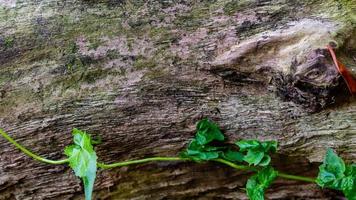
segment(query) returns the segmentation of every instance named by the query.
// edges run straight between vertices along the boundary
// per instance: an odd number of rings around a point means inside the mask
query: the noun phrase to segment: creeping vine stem
[[[109,169],[117,167],[121,167],[135,164],[139,164],[144,163],[156,161],[194,161],[188,158],[174,157],[151,157],[135,160],[131,160],[113,163],[111,164],[100,163],[96,164],[102,169]],[[58,165],[59,164],[65,164],[70,161],[67,159],[57,160],[53,160],[47,159],[33,153],[18,143],[13,139],[6,133],[0,128],[0,134],[11,143],[24,153],[30,157],[34,159],[45,163]],[[238,165],[232,162],[222,159],[215,159],[211,161],[213,161],[224,164],[235,169],[240,170],[257,171],[259,168],[246,165]],[[293,175],[283,173],[279,172],[278,175],[280,177],[286,179],[301,181],[315,183],[315,179],[309,177]]]
[[[33,153],[29,150],[22,146],[14,140],[6,133],[1,129],[0,130],[0,134],[11,143],[13,144],[24,153],[30,157],[31,157],[36,160],[46,163],[51,164],[55,164],[55,165],[68,163],[69,161],[68,159],[58,160],[53,160],[47,159]]]

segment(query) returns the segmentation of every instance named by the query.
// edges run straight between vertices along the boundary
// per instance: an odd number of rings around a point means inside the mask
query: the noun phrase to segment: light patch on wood
[[[288,28],[275,31],[270,31],[259,34],[232,47],[227,51],[217,57],[212,63],[213,66],[232,66],[237,68],[242,71],[248,72],[252,72],[262,67],[269,67],[277,71],[289,72],[291,64],[295,59],[299,60],[304,59],[305,55],[311,51],[318,48],[323,48],[331,41],[333,41],[332,32],[337,31],[337,25],[331,22],[308,19],[299,21],[295,21],[288,24]]]
[[[0,0],[0,6],[7,7],[11,8],[16,7],[16,0]]]

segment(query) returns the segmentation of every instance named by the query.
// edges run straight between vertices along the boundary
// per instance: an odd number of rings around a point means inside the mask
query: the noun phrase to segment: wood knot
[[[277,93],[282,99],[291,101],[300,104],[310,112],[315,112],[327,106],[336,102],[338,98],[347,94],[347,89],[334,65],[331,57],[327,49],[315,49],[305,56],[303,60],[299,62],[296,60],[292,63],[290,73],[288,74],[276,73],[273,79],[273,83],[275,84]]]

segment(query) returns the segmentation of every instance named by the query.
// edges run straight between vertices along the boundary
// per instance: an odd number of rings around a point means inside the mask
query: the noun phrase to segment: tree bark
[[[231,142],[240,139],[279,140],[279,153],[273,157],[273,165],[285,172],[314,177],[327,147],[335,149],[347,162],[356,160],[356,104],[338,73],[325,46],[331,42],[335,43],[338,58],[351,70],[356,70],[356,2],[351,0],[302,0],[298,1],[280,0],[234,1],[230,0],[176,1],[67,0],[63,1],[46,0],[32,1],[0,0],[0,126],[20,143],[46,158],[55,159],[64,158],[63,148],[72,142],[71,128],[78,128],[102,138],[102,144],[95,146],[99,160],[107,163],[151,156],[176,156],[195,134],[195,123],[204,117],[209,117],[218,123]],[[237,171],[216,163],[162,162],[120,168],[98,172],[94,193],[95,199],[247,199],[243,188],[250,173]],[[27,157],[4,139],[0,137],[0,199],[83,199],[83,186],[68,166],[56,166],[39,163]],[[314,199],[323,200],[340,198],[341,194],[328,190],[322,190],[314,184],[278,179],[267,192],[268,199]]]

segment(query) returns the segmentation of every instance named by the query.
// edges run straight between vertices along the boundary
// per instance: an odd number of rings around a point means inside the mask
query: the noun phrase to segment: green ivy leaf
[[[257,150],[265,152],[272,152],[272,153],[276,152],[278,144],[277,141],[263,141],[263,142],[256,140],[241,140],[234,143],[238,146],[239,146],[241,152],[244,152],[250,150]]]
[[[356,200],[356,192],[355,183],[355,179],[353,185],[354,185],[352,190],[347,190],[342,192],[344,193],[346,198],[349,200]]]
[[[254,150],[256,150],[260,148],[260,142],[256,140],[242,140],[235,143],[238,147],[239,146],[241,152],[247,151],[251,149]]]
[[[261,162],[264,156],[264,152],[259,151],[255,150],[249,150],[243,160],[250,164],[251,166],[252,164],[256,166],[257,165]]]
[[[345,195],[345,197],[349,200],[356,200],[356,176],[350,176],[352,175],[344,177],[340,180],[339,181],[339,186]]]
[[[76,176],[82,178],[85,191],[85,200],[91,200],[94,183],[96,177],[97,163],[97,157],[92,145],[90,136],[85,132],[77,129],[73,129],[72,133],[74,138],[74,144],[70,145],[71,146],[66,147],[64,152],[68,157],[69,161],[69,165],[74,171]]]
[[[242,153],[228,149],[227,151],[223,152],[222,151],[221,157],[226,160],[234,162],[242,162],[244,158],[244,155]]]
[[[343,176],[346,169],[345,163],[344,162],[333,150],[329,148],[327,151],[326,156],[324,161],[325,165],[325,169],[330,172],[334,174],[336,178],[340,178]]]
[[[347,176],[356,177],[356,164],[349,164],[351,165],[346,165],[345,176]]]
[[[323,164],[319,166],[319,173],[316,182],[320,187],[326,187],[334,189],[343,191],[348,200],[356,200],[356,164],[347,165],[346,166],[344,162],[332,149],[328,148],[324,160]]]
[[[224,141],[224,136],[221,132],[218,126],[214,123],[207,119],[203,119],[197,123],[197,131],[196,138],[197,142],[201,145],[204,145],[209,143],[215,140],[218,141]]]
[[[191,140],[187,148],[179,155],[184,158],[189,158],[198,162],[211,160],[219,158],[233,162],[242,162],[244,155],[238,151],[234,151],[232,147],[231,149],[228,144],[224,144],[225,137],[222,133],[217,125],[211,121],[207,119],[203,119],[196,124],[197,132],[195,138]]]
[[[271,157],[268,155],[264,155],[263,159],[260,161],[259,165],[262,166],[268,166],[269,165],[271,161]]]
[[[247,152],[243,160],[251,165],[255,165],[266,166],[270,164],[271,159],[268,153],[272,152],[272,153],[276,152],[277,148],[277,142],[275,141],[267,141],[261,142],[257,140],[242,140],[235,143],[240,148],[240,152]]]
[[[193,139],[188,146],[186,150],[182,153],[181,152],[181,157],[190,158],[196,161],[205,161],[215,159],[219,157],[219,155],[225,147],[220,147],[205,145],[201,145],[196,141],[198,140]]]
[[[276,178],[278,176],[278,172],[276,171],[271,167],[266,167],[253,176],[248,179],[246,186],[246,188],[247,194],[250,200],[264,200],[264,194],[265,190],[269,187]]]
[[[345,164],[342,159],[337,156],[332,149],[328,148],[324,160],[323,164],[319,167],[319,174],[316,181],[320,186],[325,187],[323,186],[334,187],[332,188],[337,187],[336,181],[344,176],[344,173],[346,169]]]
[[[348,177],[344,179],[347,179],[343,185],[343,188],[348,188],[343,190],[343,191],[348,200],[356,200],[356,164],[352,164],[350,165],[346,165],[345,177],[346,176]]]
[[[276,171],[271,167],[267,167],[265,168],[257,174],[259,182],[263,185],[266,190],[272,183],[278,175],[278,171]]]
[[[264,191],[262,187],[258,184],[257,179],[258,178],[252,177],[247,181],[246,187],[247,195],[248,196],[250,200],[264,200]]]
[[[274,153],[277,151],[278,144],[277,141],[264,141],[266,142],[261,142],[261,144],[265,152],[269,152]]]

